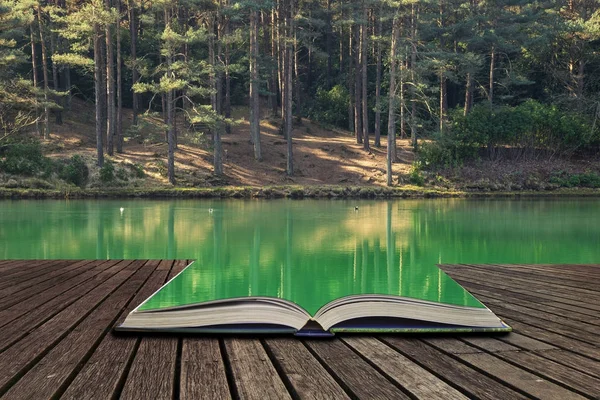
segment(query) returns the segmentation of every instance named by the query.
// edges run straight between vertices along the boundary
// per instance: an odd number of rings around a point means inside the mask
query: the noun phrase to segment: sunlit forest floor
[[[356,141],[352,133],[335,128],[327,128],[307,120],[295,121],[293,134],[294,176],[286,176],[286,139],[278,133],[275,119],[264,118],[261,122],[261,143],[263,159],[259,162],[254,159],[253,146],[250,140],[248,116],[244,114],[248,108],[234,109],[233,117],[236,121],[229,134],[222,134],[223,150],[224,176],[220,178],[214,176],[212,139],[209,133],[195,132],[180,118],[177,123],[178,135],[178,149],[176,153],[176,175],[179,186],[242,185],[276,185],[287,184],[310,185],[385,185],[386,138],[382,137],[381,148],[375,148],[371,137],[371,151],[367,152]],[[167,145],[164,140],[163,125],[159,114],[140,117],[140,128],[134,130],[130,129],[132,116],[130,110],[125,110],[123,120],[125,136],[124,153],[108,157],[115,162],[138,164],[145,169],[147,185],[166,184]],[[52,157],[63,157],[74,154],[80,154],[90,161],[96,156],[93,108],[81,102],[75,102],[63,125],[51,124],[51,139],[43,143],[48,155]],[[393,166],[395,182],[407,175],[414,160],[414,154],[408,140],[398,140],[398,162]]]
[[[178,187],[199,187],[285,185],[316,186],[327,185],[352,186],[386,186],[386,137],[381,137],[381,148],[375,147],[371,136],[371,151],[365,151],[349,131],[323,126],[305,119],[294,123],[294,176],[286,176],[286,140],[279,132],[279,119],[264,115],[261,124],[262,161],[254,160],[246,106],[234,109],[232,133],[222,135],[224,175],[219,177],[213,174],[213,144],[210,134],[189,127],[181,116],[177,121],[178,143],[175,168]],[[415,155],[408,139],[397,139],[398,160],[393,166],[393,182],[395,186],[414,185],[446,190],[486,192],[529,191],[543,191],[575,187],[600,188],[600,160],[592,156],[579,156],[563,159],[556,157],[528,157],[516,160],[501,158],[491,161],[485,157],[467,164],[432,170],[425,167],[415,168]],[[45,154],[54,159],[81,155],[90,168],[88,188],[123,187],[141,188],[170,187],[166,177],[167,169],[167,147],[164,136],[165,126],[159,113],[141,115],[138,127],[132,127],[132,110],[124,110],[123,127],[125,134],[124,152],[107,158],[114,163],[117,169],[143,171],[143,178],[131,173],[123,179],[115,179],[109,183],[100,181],[96,161],[96,144],[93,105],[74,99],[71,111],[65,113],[63,125],[50,124],[51,138],[42,142]],[[0,187],[59,189],[66,184],[56,178],[4,176],[0,173]]]

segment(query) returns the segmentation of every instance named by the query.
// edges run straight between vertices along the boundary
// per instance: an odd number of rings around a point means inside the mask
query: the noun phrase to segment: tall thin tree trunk
[[[363,23],[361,27],[361,55],[360,59],[362,78],[362,83],[361,87],[362,91],[362,123],[363,147],[365,150],[370,151],[369,136],[368,109],[368,93],[367,89],[368,79],[367,72],[368,62],[367,41],[368,19],[368,11],[366,6],[363,1]]]
[[[286,171],[288,176],[292,176],[294,172],[293,163],[293,156],[292,105],[292,49],[287,39],[285,46],[285,60],[286,66],[285,70],[286,80],[285,88],[286,92],[285,101],[285,135],[287,139],[287,162]],[[293,19],[294,0],[289,0],[289,8],[286,12],[286,16],[287,38],[291,38],[294,32]]]
[[[32,76],[34,92],[35,112],[35,121],[36,131],[40,136],[43,134],[39,123],[38,97],[37,94],[38,85],[37,70],[38,70],[36,54],[35,49],[35,39],[33,21],[30,25],[31,54],[32,64]]]
[[[417,127],[416,104],[416,72],[415,74],[416,66],[417,46],[416,39],[417,41],[416,14],[416,6],[413,2],[411,10],[411,40],[412,44],[411,57],[411,118],[411,143],[414,149],[417,147]]]
[[[392,186],[392,164],[395,160],[395,156],[394,151],[395,147],[396,125],[396,116],[395,112],[396,108],[396,97],[395,93],[396,89],[396,82],[397,48],[397,44],[399,37],[399,18],[397,14],[393,19],[392,34],[390,52],[390,65],[389,92],[388,96],[389,102],[387,144],[387,158],[386,162],[387,182],[387,186]]]
[[[448,104],[447,99],[447,80],[444,72],[442,71],[440,74],[440,113],[439,126],[440,134],[443,134],[445,130],[445,124],[447,113]]]
[[[580,101],[581,100],[583,99],[584,89],[584,82],[585,82],[584,78],[585,64],[586,64],[584,60],[580,60],[579,62],[578,69],[578,73],[576,78],[577,86],[577,97]]]
[[[174,114],[173,116],[173,90],[167,90],[165,102],[166,102],[167,126],[168,152],[168,177],[170,184],[176,184],[174,165],[175,143]],[[167,69],[166,74],[169,79],[173,79],[172,64],[172,55],[170,49],[168,54],[166,54]],[[166,27],[170,27],[171,16],[167,7],[165,7],[165,23]]]
[[[294,45],[293,49],[294,71],[294,83],[293,83],[295,90],[296,118],[299,123],[301,120],[301,90],[299,69],[298,56],[298,48],[297,33],[294,29]]]
[[[137,24],[134,0],[128,0],[129,10],[130,39],[130,48],[132,68],[132,84],[138,83],[139,75],[136,64],[137,54]],[[132,125],[138,125],[139,100],[139,96],[132,88],[132,110],[133,114]]]
[[[59,73],[59,69],[57,64],[54,60],[54,56],[58,51],[58,38],[56,32],[51,32],[50,34],[51,50],[50,48],[51,53],[52,65],[52,72],[53,88],[56,93],[60,91]],[[55,111],[55,123],[58,125],[62,125],[62,111],[59,109]],[[60,100],[55,98],[57,103],[63,103]]]
[[[279,92],[277,75],[278,73],[278,66],[273,66],[271,72],[271,76],[270,80],[271,106],[273,117],[277,117],[278,111],[278,90]],[[273,62],[277,61],[278,55],[277,49],[276,34],[276,26],[277,22],[276,20],[275,7],[271,11],[271,25],[270,23],[271,31],[271,57]]]
[[[103,145],[106,145],[108,139],[106,135],[107,133],[107,88],[106,65],[106,43],[104,39],[100,44],[101,50],[100,56],[101,76],[101,84],[102,90],[100,94],[101,108],[101,118],[103,141]]]
[[[42,6],[38,5],[37,10],[39,30],[40,42],[41,44],[42,62],[44,93],[44,120],[43,135],[44,139],[49,139],[49,105],[48,107],[49,99],[49,88],[48,83],[49,79],[48,74],[48,65],[47,58],[46,47],[43,30],[44,30],[41,12],[41,7]]]
[[[331,0],[326,0],[325,32],[326,40],[326,54],[328,55],[327,59],[326,80],[326,88],[327,90],[331,89],[332,63],[332,41],[331,8]]]
[[[254,10],[250,12],[250,104],[250,132],[254,147],[254,158],[259,161],[262,159],[261,150],[260,125],[259,104],[259,86],[258,63],[258,20],[257,11]]]
[[[99,24],[94,24],[94,36],[93,40],[94,50],[94,73],[95,95],[95,121],[97,157],[97,163],[98,167],[102,167],[104,162],[103,146],[102,111],[101,93],[104,92],[104,88],[102,84],[102,63],[101,58],[102,50]]]
[[[210,94],[211,106],[214,112],[217,110],[216,80],[216,76],[215,71],[216,71],[215,56],[215,17],[213,13],[209,16],[208,27],[208,59],[210,66],[209,80],[210,90]]]
[[[407,139],[406,124],[406,113],[405,84],[405,73],[406,69],[405,62],[406,64],[405,56],[407,55],[407,51],[403,51],[401,59],[399,63],[400,69],[399,96],[400,94],[400,135],[401,139]]]
[[[217,66],[215,87],[216,93],[216,110],[217,114],[222,115],[223,107],[223,71],[222,67],[223,63],[223,49],[222,44],[224,28],[224,22],[223,17],[221,13],[222,5],[222,0],[219,0],[219,5],[217,11],[216,42],[217,40],[216,58],[216,62]]]
[[[465,98],[464,111],[463,115],[467,115],[471,110],[473,102],[473,92],[472,77],[471,73],[467,73],[466,80]]]
[[[489,82],[488,99],[490,108],[494,107],[493,106],[494,94],[494,83],[495,61],[495,46],[492,46],[490,54],[490,61]]]
[[[348,130],[353,133],[355,129],[354,108],[354,81],[353,76],[354,58],[352,53],[353,51],[353,38],[352,25],[348,29],[348,66],[346,78],[347,85],[349,89],[348,114]]]
[[[361,86],[361,79],[362,77],[360,57],[361,52],[360,43],[360,25],[354,25],[354,45],[355,65],[354,100],[354,124],[356,140],[358,144],[363,144],[363,133],[361,113],[361,97],[362,91]]]
[[[225,62],[225,94],[224,115],[228,120],[231,116],[231,81],[229,68],[230,66],[230,45],[228,40],[225,46],[225,56],[224,54]],[[230,24],[229,17],[227,15],[225,25],[225,35],[229,36],[230,32]],[[225,129],[226,133],[230,133],[231,129],[231,126],[229,122],[226,122]]]
[[[123,100],[122,91],[122,64],[120,20],[121,14],[121,0],[117,0],[117,8],[118,14],[116,24],[116,48],[117,56],[116,54],[117,75],[116,79],[117,87],[117,104],[116,127],[117,150],[118,154],[123,152],[123,146],[122,117]]]
[[[375,34],[378,36],[377,40],[377,48],[376,61],[377,65],[376,70],[376,102],[375,106],[376,110],[375,119],[375,146],[380,148],[381,144],[380,142],[381,128],[381,109],[380,111],[381,103],[381,88],[380,90],[381,82],[382,58],[381,40],[382,30],[382,17],[379,12],[377,16],[376,28],[377,30]]]
[[[113,42],[112,37],[113,23],[108,23],[105,28],[106,50],[106,74],[107,84],[106,88],[107,92],[107,151],[108,155],[113,155],[114,149],[114,142],[116,123],[115,90],[114,54]],[[106,0],[105,5],[108,11],[111,7],[111,0]]]

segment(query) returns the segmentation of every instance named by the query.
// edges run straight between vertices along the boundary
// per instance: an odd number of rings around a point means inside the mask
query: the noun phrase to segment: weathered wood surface
[[[143,399],[298,399],[391,398],[447,399],[476,398],[488,399],[525,398],[563,399],[600,398],[600,265],[443,265],[443,269],[515,329],[510,335],[490,336],[463,335],[459,336],[343,335],[332,340],[302,340],[292,337],[202,337],[187,335],[114,335],[111,330],[135,307],[188,264],[189,260],[0,260],[0,398],[5,399],[109,399],[114,398]]]

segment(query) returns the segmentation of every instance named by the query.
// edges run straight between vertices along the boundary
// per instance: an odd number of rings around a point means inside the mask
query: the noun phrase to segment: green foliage
[[[106,160],[103,165],[100,169],[100,180],[105,183],[109,183],[114,181],[115,177],[115,168],[113,162]]]
[[[15,143],[6,146],[0,156],[0,171],[15,174],[31,176],[41,173],[48,176],[52,171],[52,164],[50,160],[42,154],[41,145],[37,142],[31,143]]]
[[[80,187],[84,187],[87,183],[89,178],[89,170],[83,158],[79,155],[73,155],[59,170],[59,177],[64,180],[75,185]]]
[[[319,88],[317,91],[313,107],[310,112],[310,117],[315,120],[325,124],[328,124],[343,128],[347,128],[348,124],[348,110],[349,94],[346,88],[341,85],[336,85],[329,91]]]
[[[139,179],[144,178],[145,174],[143,166],[139,165],[141,164],[133,163],[135,164],[127,164],[127,166],[131,169],[134,176],[134,177]]]
[[[592,172],[588,172],[579,174],[570,174],[564,171],[558,171],[552,175],[549,181],[561,187],[579,187],[596,188],[600,188],[600,176],[596,173]]]
[[[411,166],[411,168],[409,174],[409,181],[414,184],[418,186],[423,186],[424,184],[425,179],[422,172],[422,165],[420,161],[415,161]]]
[[[128,181],[129,179],[129,177],[126,170],[123,168],[118,168],[116,171],[115,176],[120,180],[124,181]]]

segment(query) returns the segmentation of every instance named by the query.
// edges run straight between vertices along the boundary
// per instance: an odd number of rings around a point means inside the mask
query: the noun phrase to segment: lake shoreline
[[[552,190],[534,191],[530,190],[516,191],[473,191],[451,190],[440,188],[426,188],[408,185],[390,188],[377,186],[332,186],[326,185],[312,186],[282,186],[229,186],[202,188],[170,188],[166,187],[138,188],[76,189],[78,188],[60,189],[0,188],[0,199],[52,199],[149,198],[209,198],[270,199],[288,198],[295,199],[323,199],[328,198],[351,199],[424,198],[516,198],[529,197],[544,198],[567,197],[600,197],[600,189],[576,188],[563,188]]]

